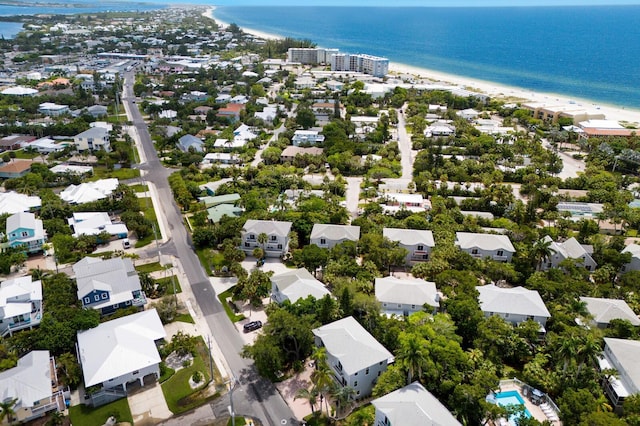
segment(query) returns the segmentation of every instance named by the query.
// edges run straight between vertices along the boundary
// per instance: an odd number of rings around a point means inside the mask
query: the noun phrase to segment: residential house
[[[190,135],[185,135],[180,137],[178,141],[178,147],[181,151],[185,152],[189,152],[191,149],[196,152],[204,152],[204,142],[200,139],[194,136]]]
[[[263,111],[255,112],[254,115],[255,117],[260,119],[267,123],[273,123],[273,120],[277,117],[278,113],[278,107],[276,106],[267,106],[263,108]]]
[[[631,255],[630,261],[622,266],[622,271],[626,272],[634,270],[636,271],[640,270],[640,245],[636,244],[630,244],[623,249],[622,254],[628,253],[632,254]]]
[[[222,164],[226,165],[233,164],[242,164],[242,160],[239,156],[232,153],[223,153],[217,152],[215,153],[209,153],[204,156],[203,160],[203,164]]]
[[[0,401],[8,401],[15,400],[13,420],[20,424],[25,424],[32,420],[43,416],[52,411],[64,411],[66,407],[62,391],[59,387],[54,358],[50,356],[49,351],[43,350],[29,352],[19,359],[16,366],[0,373]]]
[[[331,295],[330,291],[305,268],[298,269],[275,275],[271,277],[272,288],[271,293],[271,297],[276,303],[281,304],[287,301],[293,304],[312,295],[317,301],[327,295]]]
[[[547,270],[551,268],[558,268],[561,262],[567,259],[573,259],[578,261],[586,270],[591,271],[595,270],[597,263],[593,259],[591,255],[593,252],[593,247],[589,245],[582,245],[573,237],[563,242],[555,242],[548,236],[544,236],[543,241],[550,243],[549,248],[552,252],[551,256],[545,258],[540,268],[542,270]]]
[[[82,368],[85,389],[94,386],[102,388],[91,394],[91,405],[99,406],[126,396],[131,386],[141,386],[157,380],[160,376],[160,365],[161,359],[156,345],[166,337],[166,333],[156,310],[152,309],[105,322],[94,328],[78,332],[77,337],[78,360]]]
[[[216,206],[223,204],[229,204],[233,205],[234,204],[241,199],[240,195],[237,193],[233,193],[231,194],[227,194],[216,196],[212,196],[200,197],[199,201],[205,204],[206,208]]]
[[[397,228],[383,228],[383,237],[387,238],[391,241],[398,241],[400,247],[406,249],[408,252],[405,260],[406,264],[410,264],[414,262],[428,261],[431,252],[435,246],[435,243],[432,231],[428,230],[403,229]]]
[[[241,112],[245,110],[246,106],[245,104],[235,103],[230,103],[225,107],[219,109],[216,115],[217,117],[229,119],[228,120],[233,123],[239,121],[240,119]]]
[[[236,206],[232,204],[221,204],[211,207],[207,208],[207,218],[210,223],[217,223],[221,221],[224,216],[231,217],[240,217],[244,210],[240,207]]]
[[[602,213],[604,210],[604,205],[597,203],[571,202],[559,202],[557,205],[557,209],[559,213],[567,212],[571,214],[571,221],[578,221],[583,218],[590,219],[597,219],[599,213]]]
[[[310,244],[314,244],[321,248],[325,248],[330,249],[339,244],[345,241],[358,241],[360,237],[360,226],[346,225],[322,224],[315,224],[312,229],[310,237]]]
[[[312,330],[315,337],[315,346],[320,347],[326,347],[327,362],[336,382],[342,386],[349,386],[355,390],[355,398],[358,399],[369,396],[380,375],[387,370],[388,365],[394,362],[394,356],[351,316],[350,316]]]
[[[624,300],[618,299],[597,298],[589,297],[580,297],[580,301],[585,303],[587,311],[593,318],[592,323],[597,327],[601,329],[607,328],[612,320],[616,319],[629,321],[634,326],[640,326],[640,319]]]
[[[445,138],[450,136],[454,136],[456,132],[456,127],[446,122],[436,121],[427,127],[424,132],[425,137],[432,138],[430,137],[439,138]]]
[[[67,219],[67,221],[71,228],[74,237],[78,237],[81,235],[98,235],[105,232],[118,239],[127,238],[128,234],[128,229],[124,223],[113,223],[108,213],[106,212],[75,212],[71,218]]]
[[[485,234],[479,233],[456,232],[456,240],[455,244],[463,251],[468,253],[472,256],[478,258],[490,258],[496,261],[505,262],[510,262],[515,251],[515,249],[508,236],[504,235]]]
[[[56,152],[60,152],[67,148],[72,143],[68,142],[58,142],[53,139],[47,137],[43,137],[30,143],[28,146],[31,149],[36,150],[39,154],[43,154],[47,155]]]
[[[405,426],[414,425],[461,426],[461,424],[441,402],[428,391],[418,382],[413,383],[381,397],[373,400],[372,403],[375,408],[375,420],[373,424],[376,426]]]
[[[421,194],[395,193],[388,193],[383,197],[384,201],[382,205],[383,211],[386,213],[394,214],[401,210],[406,210],[417,213],[424,212],[431,209],[431,203],[428,199],[424,199]]]
[[[102,127],[92,127],[87,130],[75,136],[74,137],[74,143],[76,150],[81,152],[86,151],[103,150],[107,152],[111,151],[109,135],[109,131]]]
[[[302,156],[306,155],[313,156],[319,156],[323,155],[323,149],[318,147],[306,147],[308,148],[292,146],[288,146],[281,152],[281,162],[292,162],[298,155]]]
[[[104,260],[99,258],[86,257],[72,266],[77,284],[77,295],[84,308],[96,309],[100,311],[102,315],[110,314],[118,309],[133,306],[141,308],[146,304],[146,298],[141,286],[138,274],[130,258],[113,258]]]
[[[480,113],[474,109],[470,108],[468,109],[463,110],[456,112],[458,113],[456,114],[464,119],[471,121],[476,119]]]
[[[30,196],[12,191],[7,192],[0,192],[0,214],[12,214],[25,211],[26,212],[32,210],[39,209],[41,206],[41,199],[37,196]]]
[[[283,221],[258,220],[250,219],[245,223],[241,235],[242,244],[240,248],[248,254],[252,254],[253,250],[257,247],[264,248],[266,257],[280,257],[287,253],[289,244],[289,234],[291,230],[292,223]],[[258,241],[261,234],[266,234],[267,238],[266,242],[262,243]]]
[[[30,160],[18,160],[14,159],[0,166],[0,178],[10,179],[22,177],[29,173],[31,169],[32,161]]]
[[[58,116],[68,114],[70,110],[68,105],[60,105],[50,102],[46,102],[39,105],[38,110],[40,114],[51,116]]]
[[[16,247],[21,249],[28,253],[34,253],[43,251],[43,246],[46,241],[46,235],[43,226],[42,220],[36,219],[34,213],[24,212],[19,212],[8,217],[6,221],[6,233],[10,247]]]
[[[324,142],[325,137],[317,131],[313,130],[296,130],[292,139],[292,143],[294,146],[311,145],[315,145]]]
[[[30,276],[26,276],[3,281],[0,285],[0,336],[4,336],[9,335],[16,331],[27,328],[31,329],[39,324],[42,318],[42,285],[41,280],[33,281]]]
[[[71,204],[81,204],[96,201],[110,197],[117,187],[119,183],[118,178],[109,178],[96,181],[83,183],[79,185],[73,185],[73,184],[61,191],[59,195],[61,199]]]
[[[603,382],[604,391],[612,403],[616,412],[621,414],[623,403],[627,397],[640,393],[640,363],[637,362],[640,357],[640,341],[605,337],[604,340],[605,343],[604,350],[599,359],[599,367],[601,371],[615,369],[618,373],[615,375],[609,375]]]
[[[13,135],[6,136],[0,139],[0,152],[8,150],[17,150],[28,144],[36,139],[34,136],[24,135],[17,135],[15,134]]]
[[[407,316],[415,312],[424,311],[435,314],[439,307],[440,296],[439,296],[434,282],[430,282],[420,279],[400,279],[392,276],[375,279],[375,296],[381,306],[382,313],[389,315]]]
[[[107,116],[108,114],[108,109],[106,106],[100,105],[93,105],[85,109],[87,113],[95,118]]]
[[[547,321],[551,316],[542,299],[537,291],[527,289],[523,287],[507,288],[498,287],[493,284],[475,287],[479,293],[478,300],[482,311],[487,318],[496,314],[512,324],[517,325],[527,320],[532,320],[539,323],[543,332]]]

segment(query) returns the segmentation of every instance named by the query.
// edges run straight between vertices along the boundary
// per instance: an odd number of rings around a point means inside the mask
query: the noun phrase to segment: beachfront
[[[565,107],[573,109],[596,110],[605,115],[607,119],[621,121],[632,127],[640,127],[640,110],[630,109],[598,103],[588,100],[550,93],[536,92],[517,87],[501,85],[494,82],[480,80],[394,62],[390,62],[389,69],[391,75],[409,75],[426,80],[460,86],[466,89],[486,94],[494,98],[504,99],[508,102],[529,102],[552,105],[556,107]],[[283,38],[277,35],[249,28],[242,28],[245,32],[254,36],[268,40]],[[216,21],[219,25],[227,26],[230,24],[215,17],[215,7],[210,7],[203,15]]]

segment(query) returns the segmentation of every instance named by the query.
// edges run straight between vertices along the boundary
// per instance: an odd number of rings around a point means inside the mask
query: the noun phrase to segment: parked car
[[[129,240],[130,239],[124,239],[122,243],[123,244],[123,248],[126,249],[127,249],[131,248],[131,244]]]
[[[244,324],[243,328],[244,332],[249,332],[257,330],[261,328],[262,326],[262,322],[258,320],[254,321],[252,321],[245,324]]]

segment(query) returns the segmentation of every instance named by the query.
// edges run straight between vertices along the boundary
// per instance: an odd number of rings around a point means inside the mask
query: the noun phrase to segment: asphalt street
[[[294,425],[298,424],[289,408],[272,383],[258,375],[252,361],[241,357],[240,352],[244,344],[237,331],[225,313],[213,290],[209,280],[196,255],[189,235],[184,225],[180,210],[173,198],[167,178],[173,172],[162,165],[155,150],[146,124],[136,104],[136,99],[132,91],[136,74],[132,71],[125,74],[123,102],[127,111],[128,118],[136,129],[144,153],[140,156],[147,161],[139,167],[145,171],[144,180],[153,182],[157,190],[162,210],[157,215],[165,215],[168,226],[169,240],[159,248],[163,254],[171,254],[179,258],[196,300],[216,341],[221,349],[231,372],[235,375],[238,381],[233,393],[234,406],[236,414],[245,415],[257,418],[265,425]],[[216,416],[228,415],[229,395],[211,403],[211,409]],[[151,255],[158,254],[154,246],[145,253]],[[186,424],[178,420],[173,420],[164,424]]]

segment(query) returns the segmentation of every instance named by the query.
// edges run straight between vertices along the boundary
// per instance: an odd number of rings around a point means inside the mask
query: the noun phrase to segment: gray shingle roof
[[[344,371],[350,375],[355,373],[380,362],[391,362],[393,355],[356,321],[353,317],[349,316],[340,320],[336,321],[313,330],[314,335],[320,338],[326,348],[328,353],[339,359]]]
[[[310,237],[312,239],[323,237],[332,240],[338,240],[345,239],[353,241],[357,241],[360,237],[360,226],[346,225],[322,224],[314,224]]]
[[[132,292],[141,290],[139,277],[130,258],[115,258],[104,260],[90,257],[86,257],[72,266],[73,270],[76,275],[77,286],[78,288],[77,295],[80,300],[94,289],[110,290],[111,296],[112,301],[115,295],[123,293],[128,293],[133,299]]]
[[[0,401],[4,401],[8,399],[18,398],[17,408],[26,407],[33,407],[33,402],[52,396],[51,379],[50,356],[49,351],[32,351],[27,354],[18,360],[17,366],[0,373]]]
[[[504,250],[515,253],[515,249],[507,235],[499,235],[478,233],[456,232],[456,237],[457,243],[461,249],[468,249],[477,248],[488,251],[500,250]]]
[[[428,230],[402,229],[398,228],[383,228],[383,236],[392,241],[399,241],[401,244],[410,246],[419,244],[423,244],[429,247],[434,247],[435,243],[432,231]]]
[[[372,401],[377,411],[382,412],[387,418],[392,426],[428,425],[449,426],[459,426],[460,424],[447,408],[418,382],[415,382],[411,384]]]
[[[291,230],[292,222],[280,221],[260,220],[248,219],[244,225],[243,229],[248,233],[252,233],[257,234],[264,233],[268,235],[272,235],[287,236]]]
[[[637,362],[640,357],[640,341],[614,338],[604,338],[605,344],[610,348],[611,352],[628,377],[636,388],[640,388],[640,363]]]
[[[627,320],[635,326],[640,326],[640,320],[637,316],[624,300],[602,298],[580,297],[581,301],[586,303],[586,307],[589,312],[597,323],[608,324],[611,320],[616,319]]]
[[[482,312],[506,313],[519,315],[545,317],[549,318],[550,314],[538,292],[521,287],[509,288],[502,288],[492,285],[478,286],[476,288],[479,293],[479,301]]]
[[[310,295],[319,300],[326,295],[331,295],[328,289],[305,268],[301,268],[276,275],[271,278],[272,283],[276,285],[281,293],[287,296],[290,302],[294,303],[301,298],[304,299]]]
[[[395,277],[375,278],[375,296],[378,301],[397,304],[422,305],[426,303],[430,306],[435,307],[439,306],[437,291],[435,283],[425,281],[421,279],[399,279]]]

